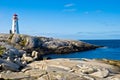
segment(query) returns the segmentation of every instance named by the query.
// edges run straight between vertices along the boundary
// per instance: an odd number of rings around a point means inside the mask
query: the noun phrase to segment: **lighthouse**
[[[12,30],[10,32],[13,34],[19,34],[19,30],[18,19],[18,15],[16,14],[13,15],[12,24]]]

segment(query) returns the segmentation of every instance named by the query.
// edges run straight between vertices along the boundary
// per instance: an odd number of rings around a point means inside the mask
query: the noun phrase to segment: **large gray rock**
[[[4,42],[8,39],[10,35],[8,34],[0,34],[0,42]]]
[[[19,34],[16,34],[12,35],[11,33],[11,43],[19,43],[21,39]]]
[[[20,56],[19,53],[19,51],[17,49],[13,48],[11,50],[10,48],[7,52],[8,55],[11,56],[16,56],[16,57]]]
[[[24,61],[29,62],[27,63],[34,61],[34,59],[32,57],[28,56],[26,55],[28,54],[23,54],[22,59]]]
[[[22,50],[19,50],[19,56],[21,56],[22,58],[23,54],[26,54],[26,51]]]
[[[6,51],[2,56],[3,59],[7,59],[7,57],[11,57],[9,58],[13,59],[17,57],[20,57],[22,55],[20,54],[19,53],[18,49],[14,48],[10,48],[7,50]]]
[[[26,48],[35,48],[39,47],[40,43],[41,44],[38,38],[34,37],[27,37],[26,40],[26,44],[24,44],[28,47]]]
[[[19,71],[20,67],[20,66],[10,61],[5,61],[7,60],[0,59],[0,63],[2,67],[3,70],[8,70],[15,71]]]
[[[10,38],[11,43],[16,44],[18,46],[16,47],[23,46],[21,47],[32,48],[40,46],[39,45],[39,39],[35,37],[25,35],[19,34],[13,34],[15,35],[11,35],[11,40]]]
[[[9,63],[11,64],[5,63],[0,64],[2,65],[2,69],[5,70],[18,71],[19,71],[19,66],[15,64],[11,63],[13,64]]]
[[[43,46],[49,48],[54,48],[52,49],[64,46],[68,46],[69,44],[69,42],[60,40],[58,39],[53,39],[53,40],[46,42],[41,46]]]

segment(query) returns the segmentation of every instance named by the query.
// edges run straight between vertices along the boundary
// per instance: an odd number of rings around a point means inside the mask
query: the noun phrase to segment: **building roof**
[[[16,14],[12,15],[15,16],[19,16]]]

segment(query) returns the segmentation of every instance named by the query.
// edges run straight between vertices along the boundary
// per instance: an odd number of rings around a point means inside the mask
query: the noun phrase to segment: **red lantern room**
[[[18,19],[17,16],[19,15],[15,14],[14,13],[13,18],[14,20]]]
[[[14,14],[14,16],[19,16],[16,14]]]

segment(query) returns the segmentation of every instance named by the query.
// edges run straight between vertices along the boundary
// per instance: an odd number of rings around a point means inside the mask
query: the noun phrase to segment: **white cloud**
[[[76,4],[70,3],[69,4],[65,4],[64,7],[72,7]]]
[[[73,3],[67,3],[69,4],[65,4],[64,7],[63,11],[66,12],[74,12],[78,9],[74,8],[75,4]]]

